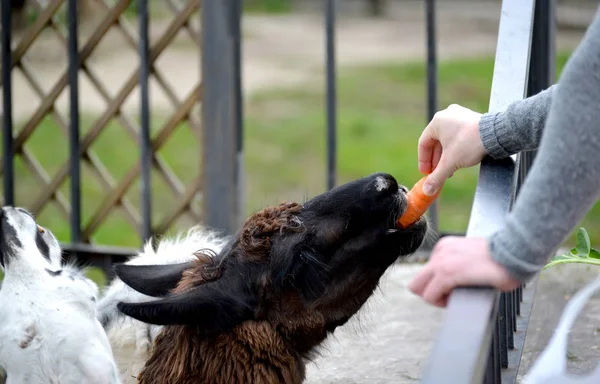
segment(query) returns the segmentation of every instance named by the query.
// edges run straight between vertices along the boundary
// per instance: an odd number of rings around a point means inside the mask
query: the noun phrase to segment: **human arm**
[[[514,101],[503,110],[481,114],[464,107],[454,104],[436,114],[420,136],[418,149],[419,169],[423,174],[429,174],[427,185],[433,186],[434,193],[442,186],[446,179],[459,169],[477,165],[486,154],[497,159],[504,158],[521,151],[534,149],[538,147],[551,104],[552,97],[558,85],[554,85],[537,94],[521,100]]]
[[[539,145],[551,104],[552,97],[557,87],[557,83],[533,96],[513,102],[503,111],[486,113],[482,115],[479,124],[479,133],[485,149],[490,156],[496,159],[504,158],[522,151],[537,149]]]
[[[449,293],[457,286],[490,285],[503,291],[514,289],[521,282],[527,281],[541,269],[596,201],[600,193],[600,130],[600,6],[593,21],[580,44],[567,63],[560,80],[560,87],[553,91],[552,102],[538,150],[538,155],[522,187],[516,202],[503,227],[489,238],[446,237],[441,239],[433,250],[430,260],[409,285],[410,290],[432,304],[445,307]]]
[[[600,110],[600,7],[597,12],[581,43],[573,53],[566,65],[560,80],[560,86],[555,92],[536,158],[504,227],[489,239],[491,257],[501,264],[518,280],[526,281],[539,271],[593,205],[600,194]]]

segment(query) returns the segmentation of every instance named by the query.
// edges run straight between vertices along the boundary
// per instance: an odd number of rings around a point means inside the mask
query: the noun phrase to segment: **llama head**
[[[207,335],[225,332],[247,321],[268,322],[299,350],[307,352],[338,326],[344,323],[356,313],[373,292],[386,269],[399,257],[414,253],[424,240],[428,227],[425,217],[406,229],[395,229],[395,222],[407,207],[406,190],[390,174],[378,173],[342,185],[315,197],[303,204],[285,203],[264,209],[250,216],[219,254],[211,256],[199,251],[197,261],[172,265],[116,265],[115,270],[120,279],[137,291],[161,299],[142,303],[118,303],[120,312],[144,322],[161,325],[187,325]]]
[[[5,206],[0,209],[0,265],[7,275],[11,275],[11,270],[23,272],[48,269],[53,270],[61,266],[61,247],[52,232],[38,225],[30,212],[23,208],[19,207]]]

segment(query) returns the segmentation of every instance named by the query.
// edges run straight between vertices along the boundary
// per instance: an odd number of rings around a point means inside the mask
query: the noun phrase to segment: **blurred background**
[[[323,0],[245,0],[242,24],[242,51],[244,107],[245,214],[282,200],[303,200],[326,190],[325,38]],[[390,172],[406,185],[412,185],[420,176],[417,167],[417,139],[427,123],[425,12],[423,0],[339,0],[337,4],[336,45],[338,109],[338,184],[379,171]],[[130,247],[140,246],[135,216],[139,206],[138,147],[139,111],[136,2],[80,0],[80,50],[95,39],[100,41],[88,52],[79,75],[82,141],[90,143],[82,164],[82,216],[84,239],[96,244]],[[16,205],[36,207],[40,223],[52,229],[61,241],[70,242],[68,214],[69,178],[61,173],[68,161],[68,86],[57,87],[67,72],[66,23],[66,2],[45,0],[13,1],[13,49],[24,49],[20,64],[12,71],[14,136],[22,135],[24,149],[15,157]],[[186,229],[201,219],[198,175],[201,171],[201,6],[199,1],[150,1],[150,47],[157,53],[150,81],[151,126],[153,139],[161,138],[152,172],[152,222],[169,222],[168,231]],[[488,0],[440,0],[436,2],[438,58],[438,110],[454,102],[484,113],[488,107],[501,2]],[[477,169],[459,171],[447,182],[439,201],[440,231],[465,232],[477,178]],[[580,39],[597,5],[597,1],[557,1],[557,75]],[[600,206],[596,206],[584,221],[593,242],[600,241]],[[120,16],[100,38],[94,35],[105,16],[119,7]],[[178,215],[171,214],[185,196],[189,209]],[[36,27],[49,11],[51,24],[40,29]],[[173,24],[182,26],[171,37]],[[23,43],[36,34],[31,44]]]

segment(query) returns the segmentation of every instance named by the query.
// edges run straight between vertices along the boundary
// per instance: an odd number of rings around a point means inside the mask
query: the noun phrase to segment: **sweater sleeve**
[[[554,91],[553,99],[535,160],[503,228],[490,237],[490,251],[493,259],[505,266],[514,277],[522,281],[528,280],[543,267],[594,204],[600,193],[600,6],[580,44],[570,57],[563,71],[560,81],[560,87]]]
[[[496,159],[506,158],[513,154],[526,150],[532,150],[538,148],[550,108],[552,97],[556,90],[556,84],[533,96],[512,103],[503,111],[496,111],[483,114],[480,120],[480,134],[484,147],[489,155]]]

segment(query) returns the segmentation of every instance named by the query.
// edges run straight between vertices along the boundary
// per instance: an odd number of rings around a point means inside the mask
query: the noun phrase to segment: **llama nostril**
[[[379,192],[386,190],[391,186],[391,181],[381,176],[377,176],[375,180],[375,189]]]
[[[389,191],[395,193],[398,189],[399,186],[397,181],[391,175],[387,174],[378,175],[375,179],[375,187],[376,191],[380,192]]]
[[[405,194],[407,194],[409,190],[408,189],[406,186],[400,185],[399,188],[399,190],[403,192]]]

